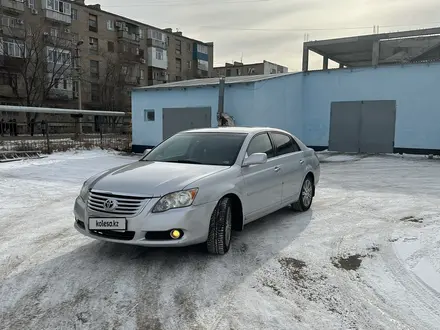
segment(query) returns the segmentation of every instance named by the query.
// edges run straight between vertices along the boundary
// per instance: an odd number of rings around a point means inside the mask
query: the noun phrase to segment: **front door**
[[[255,165],[241,168],[244,181],[244,193],[245,197],[243,203],[243,210],[247,221],[250,221],[268,213],[271,210],[279,206],[281,201],[282,187],[280,172],[277,166],[277,161],[274,157],[273,147],[270,139],[267,133],[261,133],[252,138],[247,150],[247,157],[254,153],[267,153],[268,160],[265,164]]]

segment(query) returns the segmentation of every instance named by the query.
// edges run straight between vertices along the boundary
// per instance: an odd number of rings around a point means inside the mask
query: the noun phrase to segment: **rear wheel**
[[[208,252],[214,254],[222,255],[228,252],[231,244],[232,228],[232,213],[231,200],[227,197],[220,200],[217,205],[213,212],[211,217],[209,230],[208,239],[206,243]]]
[[[297,211],[303,212],[308,210],[311,207],[313,199],[314,191],[314,184],[312,179],[311,176],[307,176],[304,181],[301,190],[300,196],[298,201],[292,204],[292,208]]]

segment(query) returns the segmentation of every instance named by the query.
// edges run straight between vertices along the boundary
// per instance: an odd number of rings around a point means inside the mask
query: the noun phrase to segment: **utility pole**
[[[219,90],[218,109],[218,113],[217,115],[219,126],[223,126],[222,120],[222,116],[224,111],[224,95],[225,83],[225,79],[224,77],[220,77],[219,84]]]
[[[80,68],[81,70],[80,61],[80,51],[79,47],[83,44],[83,40],[81,40],[77,42],[76,47],[76,67],[75,67],[77,75],[78,89],[78,109],[82,111],[82,92],[81,79]],[[78,118],[79,130],[79,134],[82,135],[82,118],[80,117]]]

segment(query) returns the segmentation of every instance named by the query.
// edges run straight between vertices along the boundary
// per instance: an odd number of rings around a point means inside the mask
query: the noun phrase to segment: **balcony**
[[[51,88],[47,96],[48,99],[55,100],[72,100],[73,98],[73,91],[71,90],[67,90]]]
[[[132,43],[140,44],[140,36],[138,35],[133,33],[129,33],[128,31],[123,30],[119,30],[117,35],[120,40],[128,41]]]
[[[141,82],[140,77],[125,77],[125,81],[127,84],[128,85],[138,86],[140,83]]]
[[[25,9],[24,2],[22,2],[14,0],[1,0],[1,6],[5,8],[5,10],[13,12],[18,13],[24,12],[24,7]]]
[[[164,49],[167,49],[167,43],[163,41],[155,39],[153,39],[149,38],[148,40],[147,38],[147,45],[148,47],[152,47]]]
[[[0,67],[8,68],[12,71],[18,70],[23,66],[25,61],[23,58],[15,57],[10,56],[0,55]]]
[[[72,21],[72,19],[70,15],[68,15],[58,12],[51,10],[48,9],[44,10],[45,14],[45,18],[46,18],[53,21],[59,22],[70,25]]]

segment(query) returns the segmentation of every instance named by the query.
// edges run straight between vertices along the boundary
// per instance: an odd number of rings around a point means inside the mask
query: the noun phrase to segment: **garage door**
[[[187,129],[204,128],[211,127],[211,107],[196,107],[192,108],[163,108],[163,139],[166,139],[179,132]]]
[[[392,153],[394,148],[395,125],[396,115],[396,102],[393,100],[382,100],[378,101],[332,102],[331,107],[329,142],[329,151],[351,152],[372,153]]]
[[[359,127],[361,111],[361,102],[333,102],[331,105],[330,131],[329,142],[329,150],[335,151],[354,152],[359,152]]]

